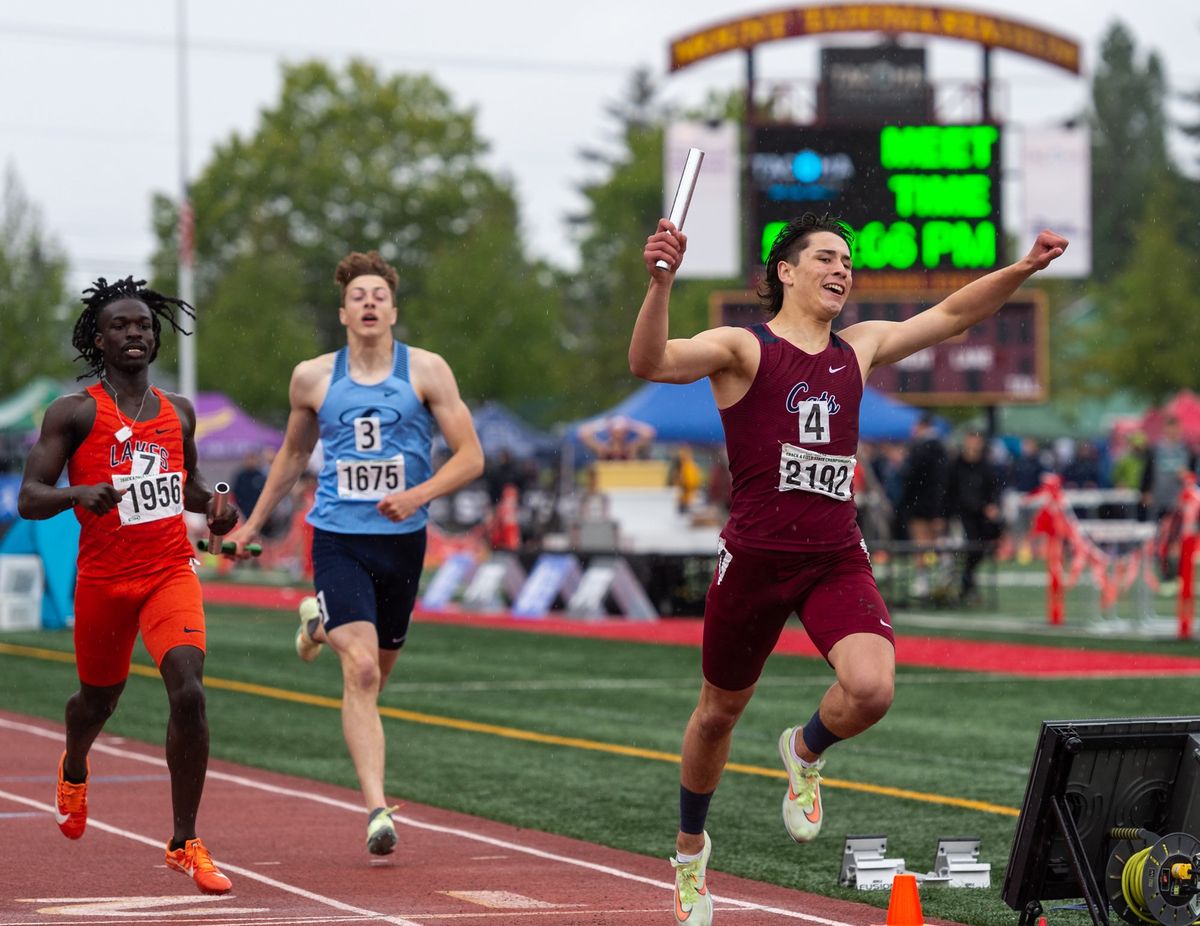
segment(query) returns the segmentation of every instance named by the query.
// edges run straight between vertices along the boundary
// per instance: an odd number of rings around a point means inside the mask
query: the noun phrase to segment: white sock
[[[693,854],[687,854],[677,851],[675,860],[682,864],[687,864],[700,858],[703,853],[703,851]]]
[[[807,761],[798,754],[796,747],[797,738],[801,733],[801,728],[796,727],[791,738],[790,748],[793,758],[805,768],[809,768],[817,764],[820,760],[819,758],[811,762]]]

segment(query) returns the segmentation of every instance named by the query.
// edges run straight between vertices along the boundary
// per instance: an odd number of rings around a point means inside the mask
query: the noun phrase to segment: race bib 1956
[[[815,452],[784,443],[781,450],[779,491],[808,491],[839,500],[851,500],[856,460],[854,456],[840,456]]]
[[[405,489],[405,471],[404,458],[402,454],[386,460],[337,460],[338,498],[360,500],[377,501],[392,493]]]
[[[122,525],[135,525],[147,523],[183,514],[183,480],[181,472],[159,472],[145,475],[115,475],[111,478],[116,489],[126,490],[117,506]]]

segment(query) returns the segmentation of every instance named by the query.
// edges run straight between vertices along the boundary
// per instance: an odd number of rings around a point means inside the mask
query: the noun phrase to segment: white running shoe
[[[317,598],[309,596],[302,599],[299,606],[299,626],[296,632],[295,641],[296,652],[300,659],[306,662],[314,660],[318,655],[322,647],[321,643],[314,640],[309,632],[308,625],[314,619],[320,619],[320,606]]]
[[[367,835],[367,846],[370,853],[376,855],[386,855],[393,852],[397,844],[398,839],[391,813],[399,809],[399,805],[385,808],[378,808],[370,813],[368,822]]]
[[[703,849],[699,857],[690,862],[682,863],[673,857],[670,862],[675,870],[675,889],[674,894],[676,923],[680,926],[711,926],[712,920],[713,899],[707,888],[706,879],[706,868],[711,852],[711,841],[706,831],[703,834],[704,842]]]
[[[819,785],[821,779],[820,772],[824,765],[824,760],[819,760],[813,765],[806,767],[793,755],[791,745],[795,727],[784,729],[779,739],[779,752],[788,776],[789,787],[782,804],[782,815],[786,830],[795,842],[804,843],[813,840],[820,831],[823,819]]]

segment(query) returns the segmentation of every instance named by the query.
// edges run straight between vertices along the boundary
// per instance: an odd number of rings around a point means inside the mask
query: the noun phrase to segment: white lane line
[[[395,924],[399,926],[421,926],[413,921],[399,917],[392,917],[364,908],[355,906],[260,874],[251,870],[221,861],[220,867],[224,870],[288,893],[358,916]],[[162,842],[89,817],[88,827],[98,829],[162,851],[165,846]],[[0,789],[0,798],[42,810],[48,815],[54,812],[55,807]],[[264,908],[235,909],[228,912],[245,913],[270,912]],[[0,725],[10,725],[1,718]]]
[[[636,883],[673,891],[674,884],[582,859],[573,858],[465,830],[425,822],[394,813],[392,819],[401,824],[520,853],[562,864],[571,865]],[[276,785],[209,769],[207,777],[289,798],[306,800],[350,811],[360,816],[363,812],[360,805],[339,799]],[[826,926],[853,926],[845,922],[720,895],[716,902],[744,909],[753,910]],[[147,756],[96,742],[94,750],[153,765],[166,767],[165,759]],[[61,739],[61,732],[0,718],[0,726],[56,740]],[[270,881],[255,873],[246,872],[253,878]],[[408,926],[420,925],[402,921]],[[311,895],[316,900],[320,895]]]
[[[220,908],[215,908],[202,920],[195,920],[206,926],[293,926],[349,923],[354,924],[376,922],[376,919],[360,916],[312,916],[302,917],[290,916],[212,918],[221,914]],[[178,924],[178,918],[165,916],[161,919],[152,919],[150,914],[138,914],[138,918],[125,920],[114,914],[105,913],[102,922],[107,926],[121,926],[125,924],[132,926],[145,926],[156,923]],[[60,920],[38,919],[35,926],[80,926],[80,918],[70,918]],[[30,926],[30,920],[0,920],[0,926]]]
[[[492,909],[543,910],[584,906],[581,904],[559,904],[538,900],[522,895],[507,891],[481,890],[455,890],[437,892],[452,897]]]

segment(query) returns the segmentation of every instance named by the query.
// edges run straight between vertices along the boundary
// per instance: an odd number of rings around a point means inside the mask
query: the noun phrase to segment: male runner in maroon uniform
[[[712,845],[704,827],[708,806],[729,755],[733,729],[790,614],[795,612],[837,676],[806,724],[783,730],[778,743],[790,784],[782,805],[785,828],[797,843],[814,839],[823,823],[818,781],[825,749],[878,723],[893,702],[894,640],[889,615],[875,584],[865,543],[856,525],[852,493],[860,400],[868,373],[956,335],[995,313],[1024,281],[1064,252],[1067,239],[1042,231],[1026,258],[966,285],[939,304],[903,322],[866,321],[834,334],[831,327],[847,300],[852,282],[851,233],[841,222],[808,213],[785,226],[772,247],[760,296],[774,318],[761,326],[712,328],[688,339],[667,339],[670,289],[686,248],[686,237],[665,218],[649,238],[643,255],[651,280],[633,331],[629,352],[630,369],[639,377],[656,382],[687,383],[708,376],[724,426],[733,484],[731,513],[719,543],[717,568],[706,601],[700,697],[684,734],[681,767],[680,828],[676,843],[676,921],[691,926],[709,926],[713,904],[704,875]]]

